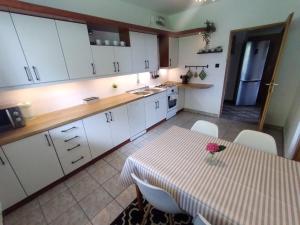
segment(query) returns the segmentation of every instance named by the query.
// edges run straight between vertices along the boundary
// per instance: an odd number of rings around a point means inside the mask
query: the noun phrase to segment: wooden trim
[[[237,32],[248,31],[252,31],[256,30],[263,29],[273,28],[279,26],[285,26],[285,22],[279,22],[277,23],[266,24],[262,25],[256,26],[245,28],[243,28],[232,30],[232,32]]]
[[[155,28],[147,27],[139,25],[127,23],[109,19],[89,15],[55,8],[14,0],[0,0],[0,10],[9,12],[48,18],[68,21],[72,22],[85,23],[89,26],[96,27],[113,27],[117,29],[126,29],[130,31],[134,31],[138,32],[156,34],[161,34],[178,37],[196,34],[206,29],[205,27],[197,28],[176,32],[169,31]]]
[[[159,49],[160,61],[160,67],[169,67],[169,47],[170,49],[169,42],[169,36],[167,35],[159,35],[158,38]]]
[[[264,104],[260,119],[258,128],[260,131],[263,130],[264,125],[270,102],[271,102],[272,92],[273,92],[275,79],[277,78],[279,71],[279,66],[285,47],[286,44],[289,31],[289,26],[290,28],[291,23],[294,13],[291,13],[284,24],[284,31],[280,47],[279,51],[275,65],[274,71],[273,72],[273,76],[270,83],[271,83],[270,87],[269,88],[268,94]]]
[[[297,149],[295,155],[293,159],[296,161],[300,162],[300,140],[298,143]]]
[[[161,120],[161,121],[146,129],[147,133],[148,132],[156,127],[166,121],[166,119],[165,119]]]
[[[90,166],[98,161],[103,158],[112,153],[123,146],[130,142],[130,140],[129,139],[124,142],[113,148],[101,155],[93,159],[89,162],[68,174],[64,176],[56,181],[48,185],[40,190],[29,196],[12,206],[4,210],[3,213],[4,216],[14,211],[31,201],[36,198],[42,194],[46,192],[55,186],[65,181],[69,178],[77,174],[86,168]]]

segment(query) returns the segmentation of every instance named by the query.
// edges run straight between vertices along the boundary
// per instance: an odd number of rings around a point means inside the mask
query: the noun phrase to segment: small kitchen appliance
[[[0,132],[7,131],[7,130],[19,128],[25,126],[25,120],[22,114],[20,107],[16,106],[12,106],[14,107],[10,107],[2,108],[0,110]]]

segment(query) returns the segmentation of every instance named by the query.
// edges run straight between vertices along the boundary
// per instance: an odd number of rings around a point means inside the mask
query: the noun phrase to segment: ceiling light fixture
[[[195,0],[196,3],[203,4],[215,2],[217,0]]]

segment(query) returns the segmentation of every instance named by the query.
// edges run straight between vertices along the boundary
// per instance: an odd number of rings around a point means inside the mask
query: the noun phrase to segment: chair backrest
[[[157,209],[166,213],[175,214],[179,213],[183,213],[183,212],[179,207],[176,202],[169,193],[162,189],[152,185],[140,179],[134,174],[132,173],[131,175],[135,182],[138,186],[145,199],[153,206]]]
[[[238,143],[246,146],[261,150],[265,152],[266,152],[277,155],[277,150],[276,143],[274,138],[268,134],[256,131],[250,130],[244,130],[240,132],[236,138],[235,137],[234,143]]]
[[[198,214],[199,215],[195,216],[194,221],[193,219],[193,224],[196,225],[211,225],[202,215]]]
[[[215,137],[218,137],[218,126],[216,124],[206,121],[202,120],[198,120],[192,127],[191,130],[194,131],[207,135]]]

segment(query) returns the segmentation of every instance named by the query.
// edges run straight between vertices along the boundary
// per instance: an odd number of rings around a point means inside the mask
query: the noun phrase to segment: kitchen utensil
[[[196,70],[194,73],[194,78],[197,78],[198,76],[198,74]]]
[[[205,71],[203,67],[201,71],[199,74],[199,78],[202,80],[203,80],[207,77],[207,73]]]

